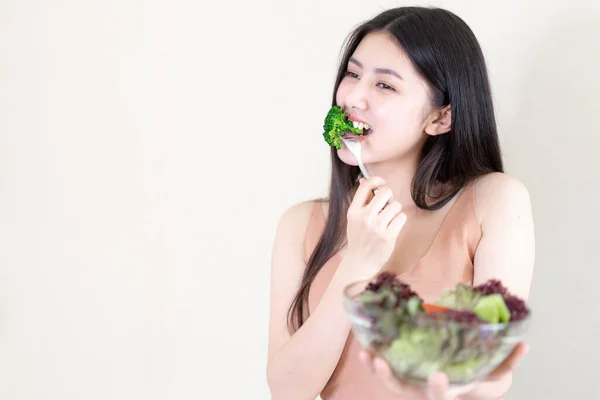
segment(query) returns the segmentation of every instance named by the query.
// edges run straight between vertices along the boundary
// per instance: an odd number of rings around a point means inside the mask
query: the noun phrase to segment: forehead
[[[366,68],[392,68],[405,71],[411,67],[410,60],[402,48],[391,38],[387,32],[374,32],[368,34],[363,38],[354,52],[352,57],[359,61]]]

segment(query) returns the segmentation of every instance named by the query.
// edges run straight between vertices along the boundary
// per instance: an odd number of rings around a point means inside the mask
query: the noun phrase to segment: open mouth
[[[373,131],[372,127],[369,124],[355,121],[350,121],[352,124],[354,128],[362,130],[362,135],[356,135],[359,136],[366,136],[370,135]]]
[[[372,134],[373,133],[373,129],[371,128],[368,129],[364,128],[362,134],[357,134],[349,131],[344,134],[343,136],[346,137],[357,137],[359,138],[368,136]]]

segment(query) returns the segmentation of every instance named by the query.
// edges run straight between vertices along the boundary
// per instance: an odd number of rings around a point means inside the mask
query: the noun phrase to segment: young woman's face
[[[346,112],[351,120],[367,123],[373,131],[361,138],[363,163],[378,163],[410,157],[419,152],[427,137],[424,129],[431,106],[430,99],[426,83],[418,74],[402,49],[385,32],[370,33],[362,40],[350,59],[345,76],[339,86],[336,96],[336,101]],[[340,159],[349,165],[356,165],[356,160],[344,145],[338,152]]]

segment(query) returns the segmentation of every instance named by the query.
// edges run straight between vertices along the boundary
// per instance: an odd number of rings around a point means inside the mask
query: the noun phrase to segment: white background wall
[[[443,5],[462,16],[477,34],[488,60],[508,170],[527,184],[532,196],[537,232],[537,260],[531,302],[536,317],[530,335],[531,351],[519,370],[508,399],[599,399],[596,339],[600,333],[596,229],[600,220],[595,209],[600,168],[593,163],[597,160],[600,77],[600,4],[591,1],[505,0],[501,2],[463,0],[427,2],[313,0],[294,3],[258,0],[252,2],[5,0],[0,5],[0,269],[0,398],[13,400],[54,399],[269,399],[265,376],[270,250],[278,216],[294,202],[326,194],[329,150],[320,137],[322,118],[330,103],[336,62],[343,39],[355,25],[386,7],[405,4]]]
[[[0,92],[0,398],[8,400],[50,399],[54,400],[165,399],[174,369],[175,247],[174,169],[176,138],[175,8],[166,1],[43,1],[21,0],[0,2],[1,53]]]

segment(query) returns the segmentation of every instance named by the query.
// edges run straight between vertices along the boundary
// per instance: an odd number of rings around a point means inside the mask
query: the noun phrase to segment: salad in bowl
[[[372,280],[353,283],[344,290],[344,306],[352,325],[353,333],[362,346],[386,361],[394,374],[399,380],[420,386],[424,385],[431,374],[439,370],[447,375],[450,384],[467,384],[485,377],[506,359],[527,331],[531,316],[531,312],[524,301],[511,293],[497,280],[491,280],[476,286],[459,283],[455,287],[445,289],[436,301],[426,302],[407,281],[390,272],[382,272]]]

